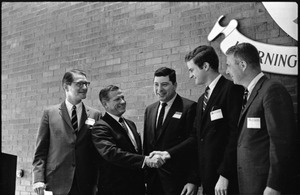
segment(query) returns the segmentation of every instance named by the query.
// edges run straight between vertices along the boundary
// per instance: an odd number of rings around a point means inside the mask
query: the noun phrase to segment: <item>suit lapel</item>
[[[59,108],[59,113],[62,117],[65,122],[69,125],[70,129],[74,130],[73,129],[73,125],[72,127],[70,116],[69,116],[65,102],[66,101],[62,102]]]
[[[264,76],[263,77],[258,80],[260,81],[258,81],[250,95],[250,96],[246,104],[244,109],[242,111],[240,115],[238,125],[240,125],[240,123],[245,114],[249,107],[252,103],[256,96],[258,95],[259,91],[261,88],[265,80],[267,80],[267,78],[268,77]]]
[[[155,141],[155,136],[156,126],[156,122],[158,111],[159,105],[159,101],[152,107],[152,111],[150,111],[151,114],[150,115],[151,119],[150,117],[150,123],[149,125],[153,126],[151,127],[150,128],[153,140],[151,141]]]
[[[170,121],[172,117],[175,113],[177,111],[182,112],[182,104],[180,104],[181,102],[181,98],[177,93],[177,96],[174,101],[171,107],[168,112],[166,117],[163,123],[162,128],[160,132],[160,135],[158,135],[157,142],[161,136],[166,129],[169,124]]]
[[[133,150],[134,152],[135,150],[135,148],[130,139],[125,129],[123,129],[123,128],[116,120],[112,118],[109,114],[105,113],[105,114],[102,119],[110,125],[113,130],[119,132],[117,133],[123,134],[124,137],[126,137],[127,141]],[[129,122],[126,121],[126,122],[131,129],[131,126],[129,126]]]
[[[82,104],[82,112],[80,124],[79,131],[79,133],[81,129],[85,123],[85,122],[87,119],[89,115],[89,110],[87,107],[86,109],[83,103]]]
[[[222,75],[213,90],[213,91],[207,103],[207,104],[206,108],[203,114],[203,116],[204,116],[211,112],[213,108],[212,105],[215,105],[216,99],[219,97],[220,93],[222,90],[223,85],[225,81],[225,79]]]
[[[133,123],[128,122],[128,120],[124,118],[130,129],[133,134],[136,144],[137,144],[138,152],[140,152],[142,147],[141,144],[140,136],[139,135],[137,131],[137,130],[134,125],[131,124]]]

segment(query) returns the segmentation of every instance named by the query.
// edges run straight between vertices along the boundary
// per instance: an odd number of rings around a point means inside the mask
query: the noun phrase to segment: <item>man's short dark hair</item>
[[[230,47],[226,52],[226,55],[233,55],[234,57],[234,58],[242,60],[249,64],[251,64],[253,68],[257,68],[259,66],[260,69],[260,60],[259,53],[256,47],[253,45],[249,43],[240,43]]]
[[[219,61],[218,56],[215,51],[213,47],[205,45],[200,45],[202,46],[199,46],[192,51],[188,53],[185,57],[185,62],[187,62],[193,60],[194,64],[195,64],[201,69],[203,68],[204,62],[207,62],[214,71],[218,72]]]
[[[62,85],[67,84],[67,85],[71,85],[71,84],[74,80],[74,74],[77,74],[82,75],[86,77],[86,73],[82,70],[78,69],[73,69],[69,71],[64,74],[62,81]]]
[[[167,67],[162,67],[158,69],[157,69],[154,74],[154,78],[155,76],[158,77],[162,77],[160,76],[166,77],[164,76],[169,76],[169,80],[173,83],[172,84],[176,83],[176,74],[175,70]]]
[[[109,96],[109,92],[114,91],[120,90],[119,89],[119,87],[114,85],[110,85],[102,89],[99,93],[99,97],[100,101],[102,104],[103,106],[103,101],[106,100],[104,101],[108,101],[110,100]]]

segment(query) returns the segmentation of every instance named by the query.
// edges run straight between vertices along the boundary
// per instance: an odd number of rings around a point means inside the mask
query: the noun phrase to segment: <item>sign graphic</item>
[[[283,30],[289,35],[293,38],[298,41],[298,26],[297,22],[298,16],[298,4],[295,2],[262,2],[264,6],[273,19],[280,27]]]
[[[227,26],[223,27],[219,23],[224,16],[222,14],[218,19],[208,36],[208,41],[212,41],[220,34],[225,34],[225,38],[220,44],[220,48],[224,54],[230,46],[236,45],[237,41],[239,43],[247,42],[252,44],[258,49],[261,60],[261,67],[262,71],[267,72],[279,74],[290,75],[298,75],[298,47],[292,46],[283,46],[267,44],[258,42],[248,38],[242,34],[236,29],[238,25],[237,20],[231,20]]]

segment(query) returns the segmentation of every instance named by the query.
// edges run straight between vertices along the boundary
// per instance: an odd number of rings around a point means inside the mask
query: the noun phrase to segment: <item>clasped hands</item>
[[[145,163],[148,167],[153,168],[158,168],[162,166],[167,160],[171,158],[170,154],[166,151],[154,151],[150,153],[148,157],[147,155],[145,158]]]

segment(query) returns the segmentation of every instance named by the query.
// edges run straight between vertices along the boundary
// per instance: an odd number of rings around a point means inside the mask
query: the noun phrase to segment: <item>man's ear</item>
[[[64,91],[68,91],[69,89],[68,90],[68,85],[65,83],[63,83],[63,87]]]
[[[206,71],[208,71],[210,67],[209,63],[208,62],[204,62],[203,69]]]
[[[244,73],[244,71],[245,71],[247,67],[247,63],[245,61],[241,61],[239,65]]]

